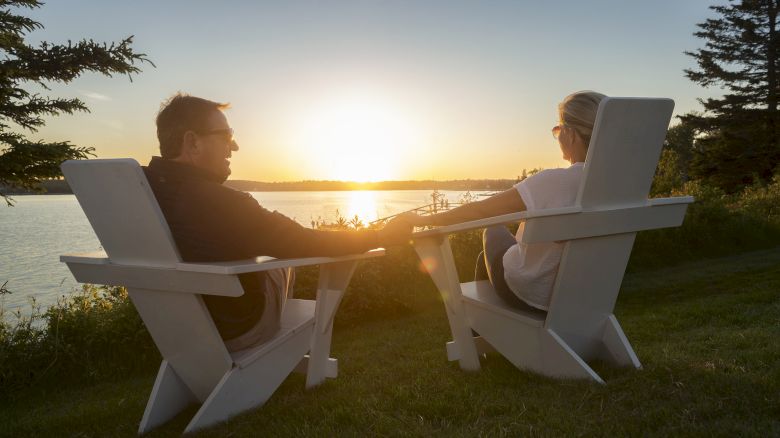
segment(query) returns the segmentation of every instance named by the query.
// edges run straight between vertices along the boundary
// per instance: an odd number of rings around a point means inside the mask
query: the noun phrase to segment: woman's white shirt
[[[521,223],[516,234],[517,243],[508,249],[503,258],[504,276],[508,286],[521,299],[532,307],[548,310],[554,282],[562,254],[564,243],[549,242],[530,244],[521,243],[525,223]],[[575,204],[581,182],[584,163],[579,161],[567,168],[551,169],[545,170],[533,175],[518,183],[514,187],[519,193],[528,211],[554,208],[569,207]]]

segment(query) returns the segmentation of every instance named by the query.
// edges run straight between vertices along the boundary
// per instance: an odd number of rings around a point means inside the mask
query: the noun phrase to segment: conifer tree
[[[85,39],[75,43],[70,41],[64,44],[42,42],[35,46],[25,43],[27,33],[43,28],[42,24],[19,13],[25,9],[39,8],[44,4],[37,0],[0,0],[0,196],[11,206],[11,200],[3,191],[3,187],[15,187],[27,189],[39,189],[41,180],[61,176],[59,165],[66,159],[83,159],[93,154],[93,147],[73,145],[68,141],[30,141],[24,133],[33,133],[45,124],[45,117],[90,110],[84,102],[76,98],[49,97],[27,90],[37,85],[46,91],[52,83],[68,83],[87,72],[97,72],[107,76],[118,74],[130,75],[140,72],[137,64],[149,61],[145,54],[133,52],[131,36],[116,43],[101,43]]]
[[[731,191],[747,184],[769,181],[780,165],[780,122],[778,115],[780,37],[778,33],[778,15],[780,0],[729,0],[728,4],[709,7],[720,15],[697,25],[701,29],[693,34],[705,41],[705,47],[693,52],[685,52],[695,59],[699,69],[685,70],[687,78],[705,87],[721,87],[726,91],[723,97],[700,100],[705,110],[705,114],[689,114],[683,117],[683,121],[691,124],[701,135],[696,142],[695,154],[691,164],[691,174]]]

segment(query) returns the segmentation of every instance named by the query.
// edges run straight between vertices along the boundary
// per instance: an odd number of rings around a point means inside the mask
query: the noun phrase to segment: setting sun
[[[304,120],[300,132],[299,147],[306,151],[308,161],[313,167],[326,170],[325,179],[363,182],[395,179],[399,178],[399,167],[404,156],[414,149],[419,140],[418,132],[400,109],[394,104],[384,99],[361,96],[356,96],[326,102],[313,108]]]

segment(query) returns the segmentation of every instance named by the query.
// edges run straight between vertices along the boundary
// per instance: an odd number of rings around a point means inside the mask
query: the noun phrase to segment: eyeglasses
[[[560,124],[555,126],[551,129],[552,136],[556,139],[558,139],[560,135],[563,128],[563,127],[567,126],[564,124]]]
[[[217,129],[201,131],[193,131],[202,136],[219,135],[224,137],[225,141],[230,143],[235,142],[234,133],[233,128],[224,128],[220,129]]]

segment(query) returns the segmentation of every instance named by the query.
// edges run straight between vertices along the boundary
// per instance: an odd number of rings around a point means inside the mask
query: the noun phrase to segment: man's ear
[[[182,152],[189,154],[198,152],[199,147],[197,135],[192,131],[186,131],[183,137],[182,142]]]

